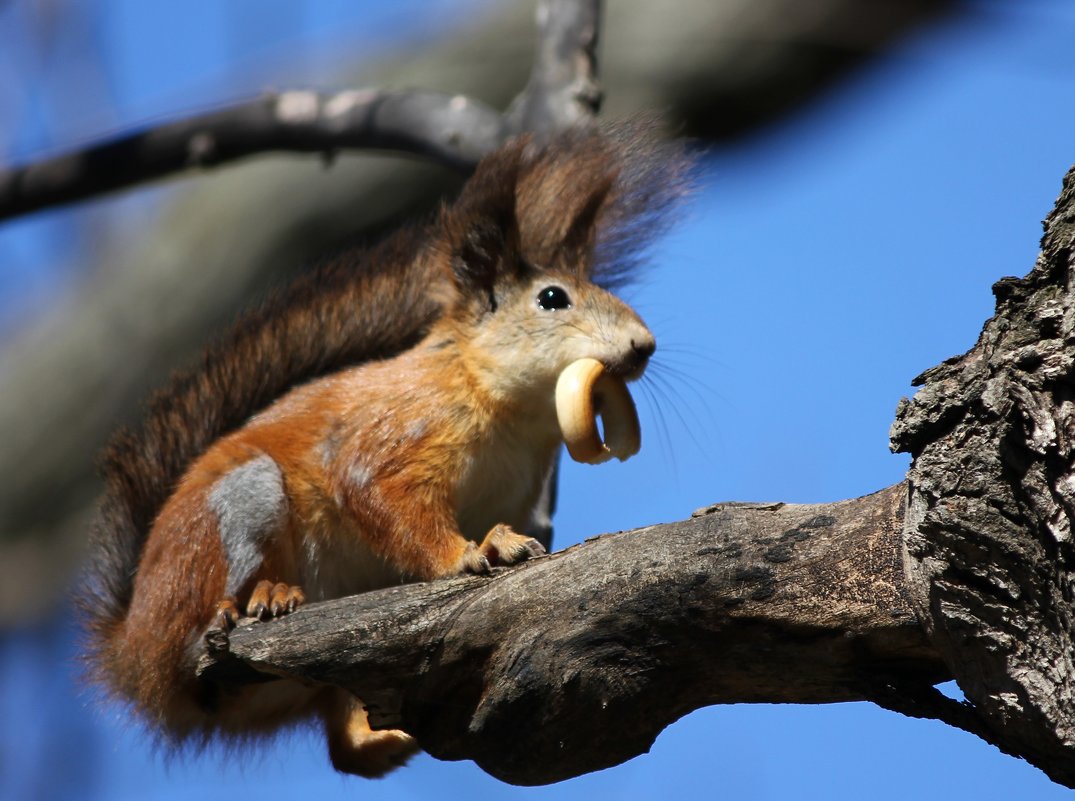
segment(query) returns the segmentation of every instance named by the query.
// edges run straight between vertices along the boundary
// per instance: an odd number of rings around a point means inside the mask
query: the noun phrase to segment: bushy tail
[[[239,426],[293,386],[361,361],[389,357],[416,344],[439,312],[430,260],[421,257],[420,230],[409,236],[402,231],[369,252],[348,253],[317,268],[239,319],[236,325],[207,348],[195,366],[177,373],[150,398],[140,426],[118,430],[100,456],[105,488],[91,536],[90,559],[80,597],[90,632],[97,641],[123,619],[129,604],[140,553],[154,519],[186,468],[216,439]]]

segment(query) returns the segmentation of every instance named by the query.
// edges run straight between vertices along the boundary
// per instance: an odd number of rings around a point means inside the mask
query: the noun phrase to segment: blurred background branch
[[[596,0],[542,0],[537,5],[538,36],[529,80],[505,116],[465,95],[415,90],[350,89],[329,94],[303,90],[277,92],[98,142],[72,152],[0,171],[0,220],[88,198],[192,169],[213,167],[253,155],[275,152],[318,153],[328,163],[342,150],[385,150],[412,154],[466,172],[510,135],[526,131],[552,131],[591,121],[600,106],[601,92],[595,76],[600,3]]]
[[[471,167],[505,137],[508,129],[498,112],[463,96],[421,91],[385,91],[369,89],[341,91],[329,94],[300,90],[276,93],[126,135],[71,153],[0,172],[0,220],[57,205],[73,202],[190,169],[214,167],[249,156],[273,151],[313,152],[330,161],[341,149],[381,149],[411,153],[460,170]]]

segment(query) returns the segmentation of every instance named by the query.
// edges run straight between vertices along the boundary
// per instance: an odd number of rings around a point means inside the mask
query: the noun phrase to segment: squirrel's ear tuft
[[[455,281],[464,296],[489,295],[499,277],[518,270],[518,237],[515,218],[515,189],[520,163],[520,148],[507,145],[483,160],[454,204],[443,211],[440,221]]]
[[[490,288],[497,279],[532,269],[567,271],[609,287],[626,282],[645,255],[645,248],[665,229],[677,207],[675,201],[685,195],[691,162],[682,143],[661,138],[654,118],[639,118],[617,126],[576,128],[541,139],[528,134],[516,138],[482,160],[455,203],[441,215],[442,230],[460,288]]]
[[[474,219],[463,232],[461,238],[453,252],[452,265],[456,282],[465,295],[479,293],[483,296],[489,295],[493,290],[505,253],[505,238],[503,230],[498,227],[495,221],[485,218]]]
[[[574,272],[608,287],[626,282],[645,255],[645,249],[667,226],[686,191],[692,163],[682,142],[661,138],[656,118],[645,117],[612,126],[576,129],[559,134],[539,143],[527,142],[517,184],[515,204],[522,257],[535,265]]]
[[[615,182],[598,212],[590,279],[607,287],[614,287],[629,282],[646,258],[648,249],[657,238],[664,234],[682,211],[683,204],[693,187],[693,176],[698,158],[683,138],[670,138],[655,116],[642,116],[609,127],[605,133],[616,164]]]

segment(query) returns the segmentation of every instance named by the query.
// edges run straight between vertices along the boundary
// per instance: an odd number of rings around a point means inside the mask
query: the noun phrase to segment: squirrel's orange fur
[[[568,133],[543,144],[519,139],[484,160],[457,200],[428,227],[404,231],[369,253],[350,257],[294,286],[207,351],[200,369],[179,376],[154,399],[141,432],[120,434],[105,455],[107,488],[97,528],[86,603],[94,664],[100,678],[175,739],[219,733],[246,737],[314,714],[324,720],[332,762],[342,771],[378,776],[414,752],[416,743],[402,731],[370,731],[361,702],[340,690],[277,681],[234,688],[197,680],[192,669],[207,627],[231,624],[242,608],[259,617],[284,613],[299,603],[518,562],[543,550],[525,531],[561,441],[553,401],[556,378],[564,367],[582,357],[597,358],[611,372],[631,379],[641,373],[653,348],[653,337],[631,309],[592,281],[595,270],[615,279],[674,188],[681,164],[637,134]]]

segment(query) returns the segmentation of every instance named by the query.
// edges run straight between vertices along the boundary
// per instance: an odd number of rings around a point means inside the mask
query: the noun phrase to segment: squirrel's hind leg
[[[285,577],[294,573],[293,545],[288,546],[288,498],[283,473],[277,461],[265,452],[251,456],[251,449],[221,447],[207,455],[209,463],[203,467],[203,473],[220,473],[205,493],[206,514],[211,516],[224,555],[226,579],[223,597],[216,605],[213,626],[230,630],[243,614],[263,620],[292,612],[306,600],[300,587],[262,577]],[[244,605],[239,600],[248,588],[250,592]]]
[[[402,731],[391,729],[374,731],[370,728],[366,711],[361,701],[343,690],[334,689],[327,692],[324,697],[324,718],[330,756],[333,766],[341,772],[354,774],[368,778],[378,778],[403,764],[420,749],[414,738]]]

